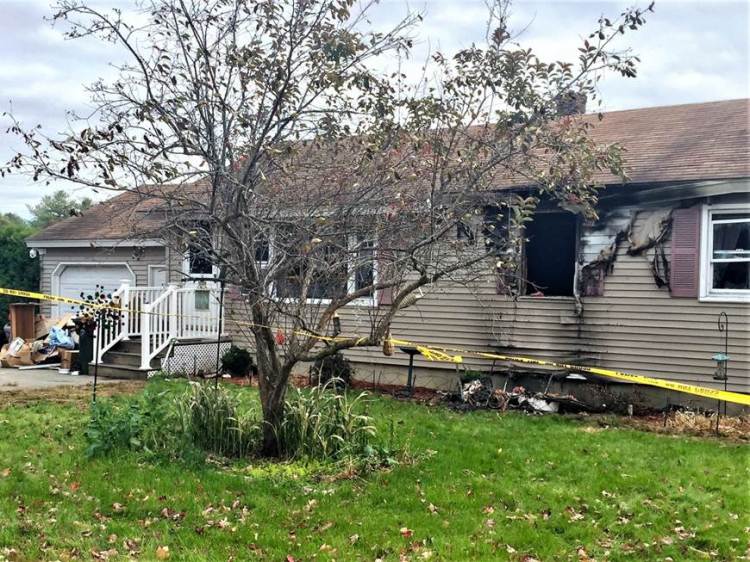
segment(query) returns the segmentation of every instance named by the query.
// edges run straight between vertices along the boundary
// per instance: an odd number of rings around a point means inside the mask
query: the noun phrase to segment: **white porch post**
[[[130,316],[130,279],[123,279],[121,282],[121,329],[122,340],[126,341],[129,340]]]
[[[170,293],[170,302],[169,309],[170,313],[169,320],[169,329],[170,339],[176,339],[180,332],[179,328],[183,319],[177,316],[178,312],[178,295],[177,290],[179,289],[179,285],[175,283],[171,283],[167,286]]]
[[[141,369],[145,370],[150,369],[150,354],[151,324],[151,304],[144,304],[143,309],[140,313],[141,337]]]

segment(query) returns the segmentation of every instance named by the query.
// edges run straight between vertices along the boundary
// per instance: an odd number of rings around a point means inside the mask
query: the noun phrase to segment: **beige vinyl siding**
[[[165,265],[165,249],[161,247],[142,247],[136,252],[134,247],[102,248],[48,248],[45,252],[40,254],[40,291],[48,294],[52,292],[52,275],[61,263],[75,264],[114,263],[127,263],[132,270],[136,277],[136,284],[144,286],[148,285],[148,265]],[[42,314],[49,315],[51,311],[50,303],[42,303],[41,308]]]
[[[515,301],[496,294],[491,276],[472,287],[445,283],[429,292],[414,306],[399,314],[392,326],[392,337],[429,345],[477,351],[490,351],[599,366],[616,370],[677,381],[715,387],[722,384],[712,380],[714,369],[713,354],[723,350],[723,335],[717,330],[717,315],[724,310],[730,319],[729,362],[729,389],[750,393],[750,303],[704,303],[695,298],[672,298],[667,288],[657,289],[646,256],[627,256],[627,240],[619,247],[612,273],[606,278],[604,296],[582,298],[583,315],[577,318],[575,299],[571,297],[522,297]],[[361,378],[369,380],[373,371],[388,370],[405,374],[409,356],[397,350],[392,356],[384,356],[381,349],[356,349],[345,352],[355,365]],[[368,309],[349,306],[341,313],[343,333],[348,334],[366,334],[369,325]],[[432,362],[417,355],[415,365],[420,369],[439,369],[446,375],[455,368],[453,364]],[[466,357],[463,362],[467,368],[489,369],[492,362]],[[639,211],[634,226],[634,232],[654,213],[663,213],[664,209]],[[495,368],[529,368],[521,365],[500,365]],[[236,340],[242,341],[240,332],[235,330]],[[668,256],[670,244],[668,240],[664,246]]]
[[[477,350],[497,349],[502,353],[557,359],[701,385],[718,386],[712,378],[714,370],[713,354],[723,350],[723,335],[717,329],[717,315],[724,310],[730,319],[729,356],[729,387],[735,391],[750,392],[750,305],[746,303],[706,303],[694,298],[672,298],[667,288],[657,289],[647,256],[627,256],[625,242],[618,250],[613,272],[606,278],[603,296],[582,298],[583,314],[579,324],[576,320],[574,299],[521,297],[517,302],[495,295],[484,286],[471,291],[461,287],[444,288],[441,295],[430,295],[394,323],[393,336],[427,344]],[[389,358],[375,352],[349,351],[352,360],[366,364],[383,363],[405,365],[408,357],[400,352]],[[647,219],[652,210],[639,213],[634,225],[634,231]],[[438,365],[418,358],[416,365],[423,367],[434,367]],[[478,362],[469,360],[468,366],[476,366]],[[664,247],[669,254],[668,240]]]

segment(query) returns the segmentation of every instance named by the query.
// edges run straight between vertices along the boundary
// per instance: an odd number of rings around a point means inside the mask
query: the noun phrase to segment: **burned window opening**
[[[578,217],[570,213],[539,213],[525,227],[524,259],[526,270],[525,276],[526,286],[525,294],[537,296],[574,296],[574,284],[578,235]]]
[[[575,275],[578,246],[578,216],[568,212],[536,212],[532,221],[526,222],[520,235],[512,232],[520,227],[511,220],[508,208],[488,208],[485,214],[484,234],[486,242],[495,248],[497,257],[498,293],[535,296],[575,296]]]

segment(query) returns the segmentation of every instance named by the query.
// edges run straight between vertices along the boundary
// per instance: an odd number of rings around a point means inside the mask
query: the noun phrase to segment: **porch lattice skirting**
[[[205,341],[197,343],[179,343],[175,344],[170,354],[161,360],[161,370],[170,375],[198,375],[206,373],[214,373],[216,370],[217,348],[218,344],[220,358],[231,346],[231,340],[222,340],[219,344],[215,342]],[[157,371],[152,371],[151,374]]]

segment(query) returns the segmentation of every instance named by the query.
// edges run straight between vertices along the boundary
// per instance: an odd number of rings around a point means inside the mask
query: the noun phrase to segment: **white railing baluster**
[[[142,305],[140,317],[141,345],[141,369],[150,369],[150,364],[151,324],[150,319],[151,305]]]
[[[130,333],[130,281],[126,279],[122,281],[120,289],[121,294],[120,296],[121,316],[120,320],[121,330],[121,340],[128,340]]]

